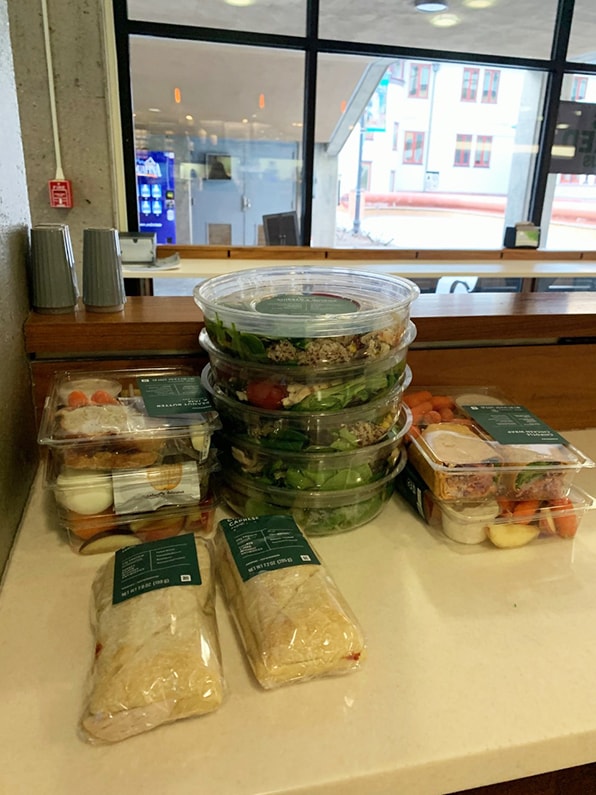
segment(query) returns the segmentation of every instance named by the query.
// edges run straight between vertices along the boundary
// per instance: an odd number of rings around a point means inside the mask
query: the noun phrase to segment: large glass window
[[[302,244],[327,247],[382,246],[398,248],[501,249],[506,227],[528,218],[542,225],[542,248],[596,249],[596,148],[588,141],[595,128],[578,127],[578,115],[567,117],[580,104],[584,119],[596,104],[596,7],[591,0],[575,0],[567,53],[565,25],[555,28],[556,19],[565,20],[569,4],[561,0],[542,0],[538,14],[534,5],[513,0],[458,0],[442,13],[421,13],[414,4],[372,0],[366,7],[329,0],[268,0],[267,4],[233,0],[200,2],[148,0],[113,0],[119,47],[124,147],[134,148],[135,174],[128,173],[127,200],[130,226],[158,232],[158,242],[231,245],[265,245],[264,215],[294,213]],[[566,151],[563,161],[540,149],[540,142],[554,140],[553,152]],[[551,89],[562,81],[560,110]],[[569,73],[569,61],[577,62],[576,74]]]
[[[131,39],[131,66],[137,164],[137,184],[140,231],[156,231],[158,242],[203,245],[257,245],[264,243],[263,215],[285,212],[300,212],[300,189],[304,56],[300,52],[136,36]],[[145,177],[150,160],[163,172],[169,164],[172,198],[167,206],[164,186],[159,197],[154,195],[163,181]],[[335,109],[321,115],[322,130],[330,131],[339,113],[339,85]],[[167,62],[168,81],[163,80],[163,71]],[[284,75],[283,84],[276,78]]]
[[[248,0],[199,0],[193,3],[186,0],[127,0],[128,14],[131,19],[174,25],[197,26],[231,30],[247,30],[270,34],[305,35],[306,21],[306,0],[268,0],[266,7]],[[117,0],[120,4],[126,0]]]
[[[596,248],[596,132],[594,126],[596,107],[596,76],[568,75],[563,82],[549,176],[547,184],[543,222],[542,247],[555,250],[591,250]]]
[[[542,72],[502,68],[500,72],[500,100],[497,104],[459,103],[464,74],[470,67],[460,63],[429,63],[428,99],[424,102],[410,95],[410,85],[389,80],[391,60],[327,55],[320,58],[319,75],[350,76],[353,86],[352,96],[329,141],[317,133],[316,184],[313,201],[313,246],[469,249],[501,249],[506,227],[528,217],[527,195],[534,170],[539,126],[537,121],[543,105],[545,76]],[[372,105],[384,108],[383,118],[375,121],[372,139],[367,139],[369,120],[366,110]],[[358,184],[359,162],[371,162],[369,191]],[[338,204],[334,215],[324,195],[331,196],[334,175],[337,181]],[[328,107],[330,99],[319,86],[316,107]],[[393,150],[395,123],[400,130],[397,152]]]
[[[383,44],[459,52],[477,52],[520,57],[548,58],[551,51],[557,4],[557,0],[541,0],[538,9],[535,4],[518,0],[460,0],[449,4],[449,9],[439,13],[426,13],[418,10],[414,2],[397,3],[393,0],[370,0],[364,5],[360,3],[349,4],[335,0],[320,0],[319,35],[324,38],[357,42],[375,42]],[[587,6],[593,0],[584,0]]]

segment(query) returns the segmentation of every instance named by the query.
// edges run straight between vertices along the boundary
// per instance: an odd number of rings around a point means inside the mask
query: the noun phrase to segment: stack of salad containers
[[[412,419],[401,398],[412,377],[405,358],[417,331],[410,318],[410,306],[420,291],[410,280],[347,269],[289,266],[281,268],[259,268],[212,278],[194,287],[194,299],[203,313],[205,325],[199,336],[210,362],[203,372],[203,381],[223,422],[219,445],[222,452],[221,489],[226,504],[241,516],[292,514],[303,531],[310,535],[342,532],[365,524],[380,512],[393,492],[394,480],[405,463],[404,440]]]
[[[408,462],[397,482],[398,492],[409,501],[431,526],[440,528],[449,539],[464,544],[487,544],[502,548],[520,547],[540,537],[574,538],[584,511],[595,507],[596,500],[574,483],[577,472],[595,463],[524,407],[513,403],[492,387],[412,387],[403,398],[412,411],[413,423],[406,438]]]
[[[213,528],[216,501],[213,495],[212,476],[219,467],[217,451],[212,444],[212,436],[221,424],[217,413],[201,385],[200,377],[189,367],[90,372],[77,371],[57,373],[44,408],[37,442],[47,448],[45,467],[45,486],[53,495],[59,523],[66,530],[72,549],[83,554],[114,551],[118,548],[186,533],[209,534]]]

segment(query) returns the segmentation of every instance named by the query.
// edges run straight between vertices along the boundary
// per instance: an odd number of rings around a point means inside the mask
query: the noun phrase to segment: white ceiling
[[[131,44],[131,69],[133,76],[133,100],[137,127],[195,135],[201,132],[234,138],[277,137],[293,140],[301,139],[304,58],[301,52],[163,39],[134,38]],[[441,15],[418,12],[412,0],[320,0],[320,37],[326,38],[502,56],[549,59],[557,0],[483,0],[492,4],[483,9],[469,6],[479,0],[449,0],[448,13],[457,16],[457,25],[442,29],[431,24]],[[304,35],[305,3],[301,0],[257,0],[247,7],[232,6],[222,0],[168,0],[129,0],[129,17],[143,20],[300,36]],[[349,102],[371,58],[352,56],[321,55],[318,72],[317,140],[328,141],[337,123],[342,102]],[[571,33],[570,60],[591,61],[596,47],[596,1],[576,0],[575,18]],[[181,103],[174,101],[174,87],[181,89]],[[265,108],[259,108],[259,95],[264,94]]]

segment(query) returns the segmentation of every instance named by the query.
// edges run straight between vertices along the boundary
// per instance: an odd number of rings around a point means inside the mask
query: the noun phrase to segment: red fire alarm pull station
[[[53,208],[72,208],[73,204],[72,195],[72,186],[70,180],[59,179],[49,180],[49,186],[50,206]]]

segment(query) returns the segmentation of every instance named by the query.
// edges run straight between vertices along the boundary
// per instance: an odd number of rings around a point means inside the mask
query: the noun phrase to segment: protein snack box
[[[396,480],[396,490],[431,527],[441,529],[446,537],[461,544],[474,545],[489,542],[498,548],[513,548],[522,546],[540,538],[557,538],[570,539],[575,538],[585,512],[596,507],[596,499],[578,486],[572,484],[566,497],[547,500],[513,500],[491,497],[479,502],[445,502],[433,495],[418,473],[408,463]]]
[[[412,413],[412,425],[407,438],[408,460],[438,499],[446,502],[457,501],[477,502],[493,497],[515,500],[554,500],[566,497],[577,473],[585,467],[592,467],[595,463],[524,407],[513,403],[492,387],[411,387],[403,397]]]
[[[119,469],[109,470],[60,468],[53,456],[47,456],[45,467],[45,486],[54,496],[58,521],[61,527],[67,530],[71,548],[84,554],[113,551],[124,546],[177,535],[183,532],[193,532],[200,535],[209,534],[213,528],[213,517],[216,505],[211,479],[220,466],[216,451],[212,450],[207,460],[200,464],[192,458],[185,458],[136,469]]]
[[[201,383],[200,377],[189,367],[119,370],[100,372],[68,371],[57,373],[45,404],[38,436],[38,444],[47,446],[63,467],[102,470],[131,469],[159,464],[169,456],[178,455],[201,462],[208,460],[212,434],[222,426],[219,417]]]
[[[245,361],[313,366],[351,362],[382,357],[400,344],[408,325],[411,304],[419,296],[419,289],[415,283],[400,277],[342,268],[302,266],[294,265],[283,267],[265,267],[217,276],[202,282],[193,289],[194,300],[202,311],[210,338],[220,351]]]

